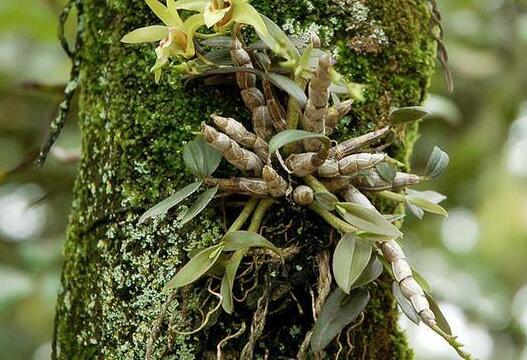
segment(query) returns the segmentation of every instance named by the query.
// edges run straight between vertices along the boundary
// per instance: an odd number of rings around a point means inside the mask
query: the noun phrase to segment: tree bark
[[[226,202],[205,211],[200,218],[184,226],[178,224],[177,208],[150,224],[136,225],[143,211],[192,179],[182,163],[182,147],[213,111],[240,118],[247,117],[233,88],[207,88],[195,85],[185,86],[169,70],[157,86],[148,70],[154,60],[153,45],[130,46],[120,43],[120,38],[132,29],[158,23],[142,0],[77,0],[80,12],[81,68],[80,124],[82,135],[82,154],[66,245],[61,289],[58,297],[54,353],[55,359],[143,359],[154,325],[167,298],[160,290],[188,258],[188,250],[215,243],[225,230],[224,209],[228,220],[234,211]],[[422,101],[434,66],[435,44],[430,34],[428,4],[424,0],[252,0],[256,7],[289,30],[298,32],[315,24],[326,43],[337,47],[340,69],[354,80],[368,85],[366,101],[354,108],[348,127],[339,133],[344,137],[366,132],[386,122],[390,107],[415,105]],[[313,324],[309,289],[316,287],[315,255],[329,242],[329,231],[314,214],[277,203],[265,222],[267,235],[280,245],[293,241],[301,248],[300,254],[273,272],[273,286],[265,331],[255,345],[255,359],[294,359],[306,333]],[[216,359],[216,346],[223,338],[239,329],[243,321],[249,329],[266,272],[262,271],[259,285],[244,304],[236,303],[235,315],[220,314],[213,316],[209,326],[194,335],[178,335],[174,330],[187,330],[199,323],[199,308],[204,299],[204,282],[179,292],[168,306],[153,347],[152,359]],[[396,328],[397,312],[387,284],[382,282],[370,286],[372,300],[365,313],[365,320],[350,332],[352,347],[348,348],[345,333],[339,338],[344,347],[340,359],[408,359],[412,357],[403,334]],[[415,125],[400,134],[390,149],[392,155],[403,161],[408,160],[417,131]],[[237,359],[251,332],[248,328],[244,334],[226,343],[222,349],[223,359]],[[328,348],[327,358],[333,358],[339,347],[335,343]]]

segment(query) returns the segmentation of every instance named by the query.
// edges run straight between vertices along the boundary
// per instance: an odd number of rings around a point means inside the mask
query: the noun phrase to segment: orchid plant
[[[331,51],[323,50],[317,35],[312,33],[309,42],[288,37],[279,26],[260,13],[246,0],[167,0],[166,6],[155,0],[144,0],[163,24],[136,29],[122,38],[125,43],[160,42],[156,49],[157,60],[151,70],[159,82],[162,68],[174,58],[176,69],[190,80],[199,77],[235,75],[242,99],[251,115],[252,128],[247,129],[241,121],[212,113],[212,125],[204,124],[200,135],[184,146],[183,161],[197,180],[146,211],[139,219],[140,224],[162,214],[204,188],[182,216],[181,224],[191,221],[221,192],[226,196],[249,197],[242,211],[217,243],[196,253],[165,287],[167,293],[207,277],[209,292],[220,300],[204,317],[202,324],[190,334],[200,330],[210,321],[211,315],[222,307],[229,314],[234,311],[234,294],[238,270],[244,257],[258,249],[285,262],[287,251],[277,247],[260,234],[263,218],[276,199],[288,199],[289,206],[305,206],[342,236],[334,248],[331,270],[335,280],[318,299],[323,305],[312,315],[317,319],[306,337],[313,353],[320,353],[346,328],[354,328],[353,322],[362,314],[370,299],[367,285],[377,280],[384,270],[393,280],[393,294],[405,315],[416,323],[423,322],[448,341],[463,359],[471,358],[461,347],[433,298],[428,285],[410,265],[400,245],[403,234],[394,224],[403,214],[382,214],[369,199],[380,198],[405,204],[420,219],[425,212],[447,216],[446,210],[439,204],[446,197],[431,191],[411,191],[407,187],[441,175],[448,165],[448,155],[437,147],[433,150],[424,174],[418,175],[399,171],[402,164],[383,151],[391,144],[383,140],[406,123],[420,120],[428,114],[420,106],[394,109],[389,114],[390,123],[374,131],[339,142],[330,138],[355,104],[363,100],[364,86],[351,81],[337,71]],[[224,179],[213,176],[222,158],[243,173],[242,177]],[[241,33],[244,27],[252,29],[260,40],[247,46]],[[197,12],[182,21],[179,10]],[[210,290],[219,275],[221,281],[215,285],[219,292]],[[197,32],[201,27],[208,28],[209,33]],[[247,230],[241,229],[251,219]]]

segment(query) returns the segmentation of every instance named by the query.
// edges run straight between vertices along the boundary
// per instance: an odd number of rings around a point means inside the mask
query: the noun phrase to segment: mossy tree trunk
[[[128,31],[141,26],[155,24],[155,19],[142,0],[77,0],[81,11],[82,61],[82,93],[80,98],[82,142],[82,155],[65,252],[62,285],[58,301],[54,351],[56,359],[144,359],[148,340],[166,298],[160,290],[188,258],[188,250],[214,243],[225,230],[224,210],[228,220],[234,209],[223,203],[206,211],[198,220],[180,227],[175,210],[151,224],[137,226],[137,218],[145,209],[184,185],[191,178],[184,168],[181,157],[182,146],[213,111],[243,119],[245,112],[230,88],[184,87],[176,77],[167,72],[158,86],[147,71],[153,62],[153,46],[126,46],[118,41]],[[326,43],[338,46],[338,60],[344,72],[357,81],[368,85],[366,102],[356,107],[342,136],[362,133],[380,126],[384,122],[391,106],[414,105],[422,101],[434,64],[435,46],[429,32],[429,14],[426,0],[253,0],[253,4],[261,11],[283,25],[288,31],[299,32],[309,28],[318,29]],[[286,210],[278,203],[266,221],[268,236],[282,246],[287,239],[302,247],[299,255],[273,274],[274,287],[266,327],[255,348],[255,358],[293,359],[312,322],[310,290],[317,283],[313,256],[329,242],[329,231],[313,215],[302,210]],[[204,291],[198,286],[180,292],[168,308],[153,348],[153,358],[188,360],[215,358],[217,342],[246,323],[250,328],[258,287],[244,304],[236,304],[238,314],[214,316],[209,327],[194,335],[178,335],[174,330],[188,329],[196,325]],[[351,332],[352,349],[345,349],[340,358],[389,359],[409,359],[411,353],[396,325],[397,313],[387,286],[382,284],[369,287],[373,296],[363,323]],[[391,148],[391,154],[406,162],[415,138],[416,128],[407,130]],[[249,330],[223,347],[224,358],[237,359],[248,337]],[[327,354],[335,353],[337,346],[331,346]]]

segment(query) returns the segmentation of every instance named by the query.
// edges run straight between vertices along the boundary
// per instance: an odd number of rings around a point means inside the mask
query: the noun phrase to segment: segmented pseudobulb
[[[274,197],[281,197],[286,195],[288,191],[289,186],[286,180],[282,177],[269,165],[265,165],[263,169],[262,176],[263,180],[265,181],[268,186],[269,194]]]
[[[436,324],[436,319],[434,314],[431,310],[428,301],[422,288],[413,277],[411,268],[402,249],[395,239],[383,242],[379,246],[384,257],[391,265],[394,277],[398,284],[404,297],[409,300],[413,307],[424,323],[431,327]],[[357,203],[371,209],[376,209],[366,196],[353,186],[349,186],[340,193],[346,201]]]
[[[256,154],[248,150],[241,148],[236,141],[235,141],[228,136],[216,130],[212,127],[204,124],[202,131],[205,141],[221,153],[225,159],[237,168],[243,171],[249,172],[257,176],[261,175],[263,167],[263,162]]]
[[[386,159],[386,155],[384,154],[359,153],[361,154],[353,154],[339,160],[333,159],[326,160],[318,169],[318,175],[322,177],[333,177],[343,175],[348,175],[360,171],[372,168],[379,163]]]
[[[330,149],[328,157],[331,158],[342,158],[354,153],[358,152],[362,148],[367,146],[379,140],[388,134],[390,130],[390,126],[386,126],[378,130],[350,139],[343,142]]]
[[[400,188],[405,186],[419,184],[423,179],[418,175],[400,172],[397,172],[392,182],[390,182],[382,178],[376,171],[370,170],[362,176],[355,176],[352,180],[353,185],[360,189],[368,191],[378,191],[394,189]]]
[[[252,119],[254,132],[260,137],[265,140],[269,140],[273,134],[273,123],[269,109],[267,107],[263,93],[256,87],[256,75],[248,72],[238,71],[236,75],[238,85],[241,90],[241,96],[246,106],[252,113]],[[230,50],[231,58],[234,64],[239,67],[254,68],[252,61],[248,52],[243,48],[242,44],[235,36],[232,41]]]
[[[320,57],[317,68],[310,81],[308,91],[309,95],[301,121],[301,125],[304,130],[319,133],[324,133],[324,120],[327,110],[328,102],[330,94],[329,88],[331,84],[330,71],[332,64],[332,59],[329,54],[325,54]],[[308,151],[319,151],[321,144],[319,139],[304,139],[304,148]]]
[[[232,118],[223,117],[213,114],[211,116],[216,126],[235,141],[244,146],[252,150],[264,161],[266,161],[268,157],[268,144],[264,140],[248,130],[238,121]]]
[[[226,179],[210,178],[206,178],[205,181],[206,184],[212,186],[218,186],[219,189],[223,191],[235,193],[237,194],[248,195],[252,197],[264,198],[269,196],[269,187],[267,183],[261,179],[255,178],[236,178]]]

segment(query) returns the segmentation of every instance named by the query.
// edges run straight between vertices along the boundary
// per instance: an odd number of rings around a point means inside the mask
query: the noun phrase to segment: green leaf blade
[[[218,167],[221,161],[221,154],[218,152],[205,142],[202,136],[197,136],[194,140],[186,144],[183,151],[183,158],[186,165],[194,176],[201,177],[210,176]]]
[[[344,328],[357,319],[357,318],[364,310],[369,302],[370,296],[368,291],[364,289],[357,289],[348,295],[341,290],[337,288],[329,295],[313,328],[313,333],[310,341],[311,349],[315,354],[323,350]]]
[[[181,221],[181,225],[183,225],[190,221],[198,215],[206,207],[216,194],[218,190],[218,186],[208,189],[200,195],[196,201],[189,208],[183,217]]]
[[[200,180],[195,182],[188,185],[182,189],[176,192],[169,197],[149,209],[142,215],[138,221],[138,224],[143,224],[147,220],[151,218],[155,217],[166,212],[173,207],[177,205],[191,195],[202,185],[203,181]]]
[[[223,297],[222,303],[222,307],[228,314],[232,314],[234,310],[233,293],[234,282],[236,277],[237,272],[242,259],[245,254],[245,250],[239,250],[234,253],[229,260],[225,267],[225,272],[222,279],[220,290],[220,292]]]
[[[283,90],[298,101],[301,108],[303,108],[307,101],[307,97],[304,91],[296,82],[285,76],[273,73],[269,73],[265,75],[269,81],[279,88]]]
[[[352,286],[352,290],[366,285],[376,280],[382,273],[384,269],[382,264],[377,255],[372,254],[369,262],[364,270],[360,275]]]
[[[406,202],[418,207],[423,210],[428,212],[446,217],[448,217],[448,212],[441,206],[433,202],[423,198],[413,195],[407,195],[405,198]]]
[[[372,248],[371,244],[365,241],[358,239],[351,234],[346,234],[339,242],[335,249],[332,266],[335,280],[340,289],[346,293],[349,294],[354,284],[360,276],[368,264],[372,253]]]
[[[269,249],[277,253],[280,253],[278,248],[268,240],[261,235],[257,233],[250,231],[243,231],[241,230],[228,233],[223,239],[222,242],[224,245],[224,251],[235,251],[239,250],[252,248],[256,247]]]
[[[439,177],[446,169],[449,163],[449,158],[448,154],[436,146],[433,150],[427,164],[425,172],[426,176],[433,179]]]
[[[393,110],[390,115],[390,119],[393,124],[401,124],[415,121],[419,120],[423,118],[430,113],[426,111],[424,107],[416,106],[412,107],[406,107],[398,109]]]
[[[427,299],[429,303],[430,307],[430,309],[434,314],[436,318],[437,325],[442,331],[451,336],[452,336],[452,332],[451,327],[448,322],[446,318],[442,312],[439,306],[435,300],[430,293],[425,291],[425,296]]]
[[[209,270],[216,262],[221,254],[222,245],[218,244],[205,249],[201,251],[195,256],[179,271],[176,274],[167,284],[163,290],[164,294],[170,291],[190,284],[197,280]]]
[[[355,227],[366,232],[383,236],[387,239],[400,237],[402,234],[395,226],[388,221],[377,211],[359,204],[353,203],[339,203],[338,206],[344,208],[347,212],[341,214],[343,219]]]
[[[381,162],[375,166],[376,170],[382,179],[390,183],[392,183],[395,178],[397,171],[394,167],[389,164],[385,162]]]
[[[310,138],[319,138],[323,141],[329,146],[330,142],[330,139],[322,134],[310,132],[302,130],[286,130],[280,132],[271,138],[269,142],[269,153],[271,154],[282,147],[290,143]]]

